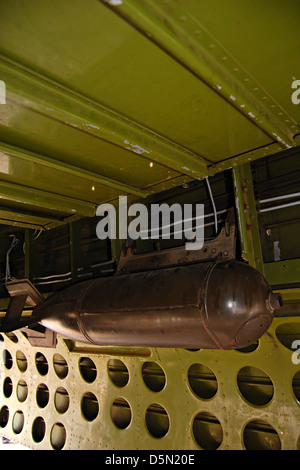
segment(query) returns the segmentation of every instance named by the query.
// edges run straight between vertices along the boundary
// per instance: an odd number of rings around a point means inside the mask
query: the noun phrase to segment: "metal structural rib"
[[[9,85],[10,92],[9,101],[26,106],[26,107],[41,114],[49,115],[51,119],[55,119],[82,132],[89,134],[101,140],[106,141],[116,146],[149,159],[153,159],[169,167],[181,172],[185,164],[185,172],[191,176],[198,176],[207,174],[205,168],[209,162],[190,151],[130,119],[106,107],[93,99],[78,92],[56,81],[23,66],[5,57],[0,57],[2,71],[1,72]],[[97,123],[102,122],[101,128]],[[123,189],[121,182],[119,189]],[[137,193],[142,196],[144,192]],[[189,170],[186,165],[191,166]]]
[[[282,112],[275,114],[274,109],[279,108],[278,104],[272,98],[249,74],[246,70],[240,70],[243,80],[236,74],[242,67],[205,28],[201,23],[199,19],[194,17],[183,2],[156,2],[152,0],[145,0],[141,1],[131,0],[117,4],[108,0],[101,0],[106,4],[111,5],[114,10],[140,31],[191,72],[206,83],[240,112],[250,119],[273,140],[277,141],[282,148],[290,148],[295,145],[294,135],[295,131],[286,123],[291,121],[287,113]],[[267,99],[268,105],[263,102]]]

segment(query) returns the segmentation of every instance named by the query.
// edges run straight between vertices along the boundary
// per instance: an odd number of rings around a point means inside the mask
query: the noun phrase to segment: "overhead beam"
[[[253,91],[253,78],[243,69],[243,79],[238,79],[234,71],[241,69],[241,64],[237,63],[223,48],[218,42],[201,24],[201,18],[195,18],[177,2],[171,1],[137,0],[116,1],[112,0],[100,0],[106,5],[168,54],[184,67],[206,84],[264,132],[283,149],[291,148],[295,143],[293,138],[294,132],[291,125],[296,123],[277,104],[270,95],[267,96],[268,106],[264,102],[263,97],[266,97],[266,91],[262,89],[257,82],[254,87],[255,93]],[[291,124],[286,123],[287,118]],[[276,113],[279,109],[281,114]]]
[[[128,152],[138,154],[140,158],[145,158],[193,178],[204,178],[207,174],[207,165],[212,163],[203,157],[155,132],[104,106],[100,103],[43,75],[24,66],[0,54],[0,75],[7,85],[6,94],[6,100],[40,113],[65,125],[117,146]]]
[[[120,182],[78,167],[47,157],[43,155],[34,153],[5,143],[0,141],[0,152],[41,165],[45,167],[60,171],[68,175],[79,177],[92,183],[104,185],[122,192],[136,195],[140,197],[146,197],[148,193],[131,185],[128,185]]]
[[[0,200],[3,201],[3,206],[7,202],[15,204],[16,206],[25,208],[28,207],[36,207],[38,212],[42,212],[44,210],[49,211],[49,214],[55,212],[55,214],[59,213],[63,216],[70,216],[75,215],[85,217],[91,217],[95,215],[95,211],[96,205],[88,202],[72,198],[25,186],[0,180]]]
[[[21,227],[25,227],[30,229],[34,229],[45,230],[64,224],[66,220],[66,218],[48,214],[46,215],[40,212],[24,210],[18,206],[18,208],[14,210],[10,208],[0,207],[0,224]],[[67,216],[67,220],[73,220],[74,216]]]
[[[36,229],[40,230],[44,230],[44,226],[39,224],[40,223],[35,224],[35,223],[28,222],[25,220],[18,218],[15,217],[14,219],[10,218],[12,214],[5,216],[1,213],[4,211],[0,211],[0,225],[5,225],[19,227],[31,229],[36,230]]]

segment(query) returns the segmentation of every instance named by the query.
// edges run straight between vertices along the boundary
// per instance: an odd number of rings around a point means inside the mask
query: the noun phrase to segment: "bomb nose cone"
[[[247,264],[234,260],[226,262],[221,262],[214,264],[211,271],[206,284],[206,289],[205,308],[207,319],[207,326],[213,331],[220,347],[225,349],[242,347],[250,344],[262,336],[269,327],[273,319],[274,309],[281,306],[282,300],[280,295],[272,293],[271,288],[265,278],[256,270]]]

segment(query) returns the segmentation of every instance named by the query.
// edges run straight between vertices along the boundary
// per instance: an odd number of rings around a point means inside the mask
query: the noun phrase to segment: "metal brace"
[[[35,319],[28,315],[23,315],[25,304],[34,307],[44,302],[44,298],[42,295],[28,279],[19,279],[6,282],[6,287],[11,297],[5,317],[2,320],[0,324],[0,331],[5,332],[3,333],[21,329],[28,339],[32,346],[49,347],[56,347],[56,334],[53,332],[36,323]]]
[[[235,258],[236,250],[236,229],[234,219],[234,210],[230,209],[227,219],[218,236],[212,240],[206,241],[201,250],[186,250],[184,246],[173,248],[166,250],[159,251],[142,254],[135,254],[135,248],[128,243],[123,248],[117,268],[116,275],[125,274],[145,270],[157,269],[162,267],[186,265],[187,264],[218,259],[223,259],[227,260]]]

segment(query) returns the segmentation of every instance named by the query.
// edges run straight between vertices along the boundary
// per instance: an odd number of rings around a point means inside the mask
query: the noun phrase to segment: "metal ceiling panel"
[[[0,1],[0,78],[6,85],[6,104],[0,104],[0,219],[5,223],[13,223],[47,229],[78,217],[93,215],[98,204],[116,200],[120,194],[140,198],[193,179],[201,179],[216,172],[299,145],[299,107],[291,101],[292,84],[300,75],[298,56],[300,41],[298,22],[300,7],[296,0],[288,2],[237,0],[222,1],[124,0],[54,0]]]

